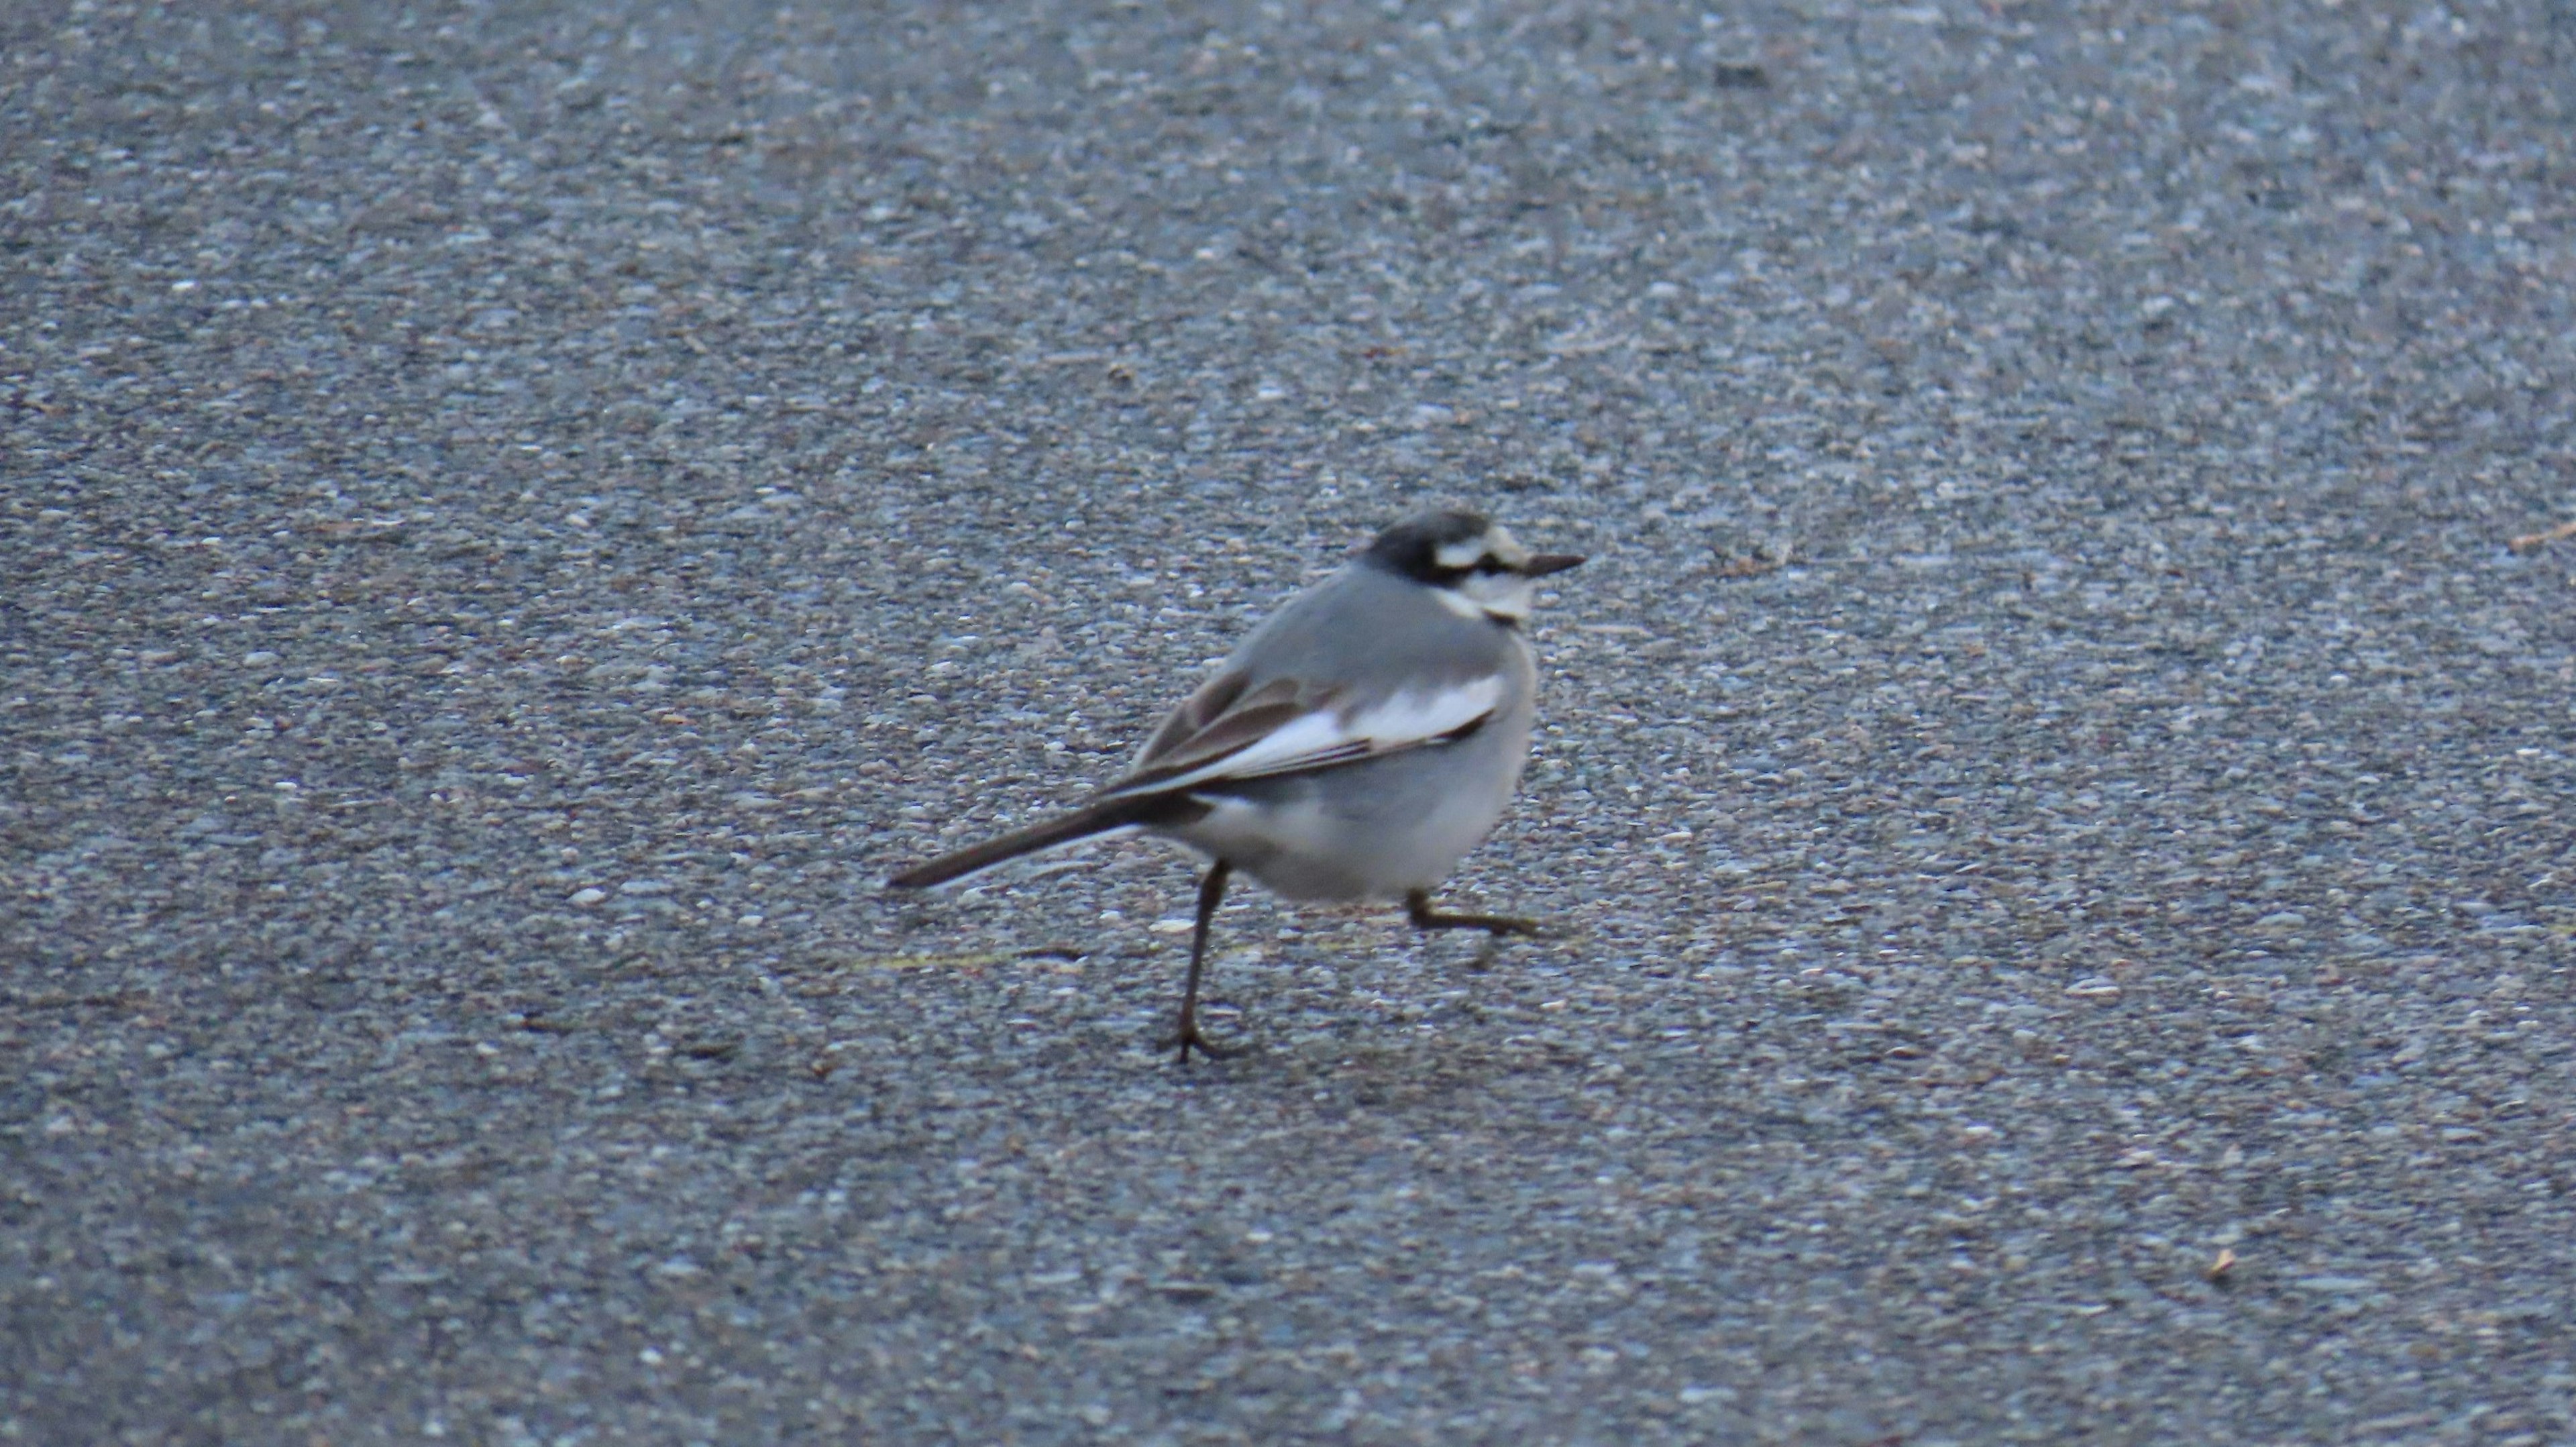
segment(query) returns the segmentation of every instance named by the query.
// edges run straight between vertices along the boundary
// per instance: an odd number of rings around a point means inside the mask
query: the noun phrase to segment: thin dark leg
[[[1220,859],[1212,863],[1201,882],[1184,1000],[1176,1032],[1160,1043],[1166,1047],[1178,1046],[1180,1063],[1185,1065],[1193,1045],[1210,1058],[1221,1058],[1240,1053],[1241,1046],[1217,1046],[1200,1032],[1195,1018],[1204,959],[1211,923],[1222,897],[1231,872],[1230,862]]]
[[[1464,913],[1445,913],[1433,909],[1428,890],[1418,889],[1407,892],[1405,900],[1410,923],[1422,930],[1483,929],[1495,937],[1506,934],[1541,935],[1542,927],[1538,921],[1519,917]]]

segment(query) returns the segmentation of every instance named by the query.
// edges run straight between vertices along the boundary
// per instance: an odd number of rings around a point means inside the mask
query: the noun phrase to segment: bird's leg
[[[1218,1046],[1201,1033],[1195,1020],[1199,989],[1210,926],[1231,872],[1231,864],[1221,858],[1212,863],[1200,885],[1184,1001],[1175,1033],[1159,1043],[1166,1048],[1178,1046],[1180,1063],[1186,1064],[1193,1045],[1213,1060],[1241,1053],[1241,1046]]]
[[[1482,929],[1496,937],[1507,934],[1540,935],[1543,931],[1539,921],[1519,917],[1466,913],[1447,913],[1433,909],[1428,889],[1416,889],[1408,892],[1405,898],[1409,921],[1421,930]]]

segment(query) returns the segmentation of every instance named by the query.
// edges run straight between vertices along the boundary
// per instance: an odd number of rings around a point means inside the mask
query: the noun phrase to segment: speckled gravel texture
[[[1749,4],[1716,12],[1579,5],[125,5],[0,6],[0,1441],[43,1443],[1211,1442],[2554,1443],[2576,1442],[2576,540],[2508,545],[2576,515],[2576,21],[2563,3]],[[1490,508],[1533,545],[1590,551],[1538,619],[1545,725],[1521,802],[1447,895],[1559,921],[1541,944],[1416,939],[1391,910],[1291,911],[1247,888],[1222,913],[1213,1026],[1258,1048],[1181,1071],[1152,1049],[1180,989],[1189,866],[1148,845],[944,898],[881,892],[891,868],[1080,797],[1246,624],[1382,523],[1435,496]]]

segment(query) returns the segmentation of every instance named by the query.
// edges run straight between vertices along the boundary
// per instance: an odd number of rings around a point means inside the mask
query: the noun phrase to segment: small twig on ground
[[[1771,557],[1758,552],[1748,554],[1743,558],[1722,560],[1716,571],[1716,576],[1722,579],[1746,578],[1760,576],[1777,570],[1787,562],[1790,549],[1783,548],[1779,556]]]
[[[2576,538],[2576,520],[2570,520],[2549,529],[2509,539],[2509,547],[2517,552],[2530,550],[2551,542]]]
[[[972,972],[994,965],[1023,961],[1051,960],[1071,962],[1089,958],[1092,950],[1062,943],[1028,948],[940,953],[913,953],[882,956],[854,961],[851,966],[892,970],[949,969]]]

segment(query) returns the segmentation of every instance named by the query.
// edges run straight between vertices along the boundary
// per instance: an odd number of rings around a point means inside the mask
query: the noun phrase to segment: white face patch
[[[1440,545],[1434,552],[1434,561],[1444,569],[1457,570],[1464,575],[1430,589],[1445,607],[1465,617],[1519,622],[1529,616],[1535,599],[1532,581],[1518,572],[1532,556],[1501,525],[1492,525],[1479,537]]]
[[[1492,525],[1480,536],[1441,545],[1434,552],[1435,562],[1444,569],[1470,569],[1489,559],[1509,568],[1518,568],[1528,561],[1529,553],[1501,525]]]
[[[1527,619],[1533,607],[1535,587],[1534,581],[1515,573],[1473,573],[1459,580],[1452,591],[1461,596],[1476,613],[1517,621]]]
[[[1490,531],[1485,535],[1440,545],[1433,554],[1436,562],[1441,568],[1458,569],[1471,568],[1485,557],[1489,550],[1489,540],[1492,535]]]

